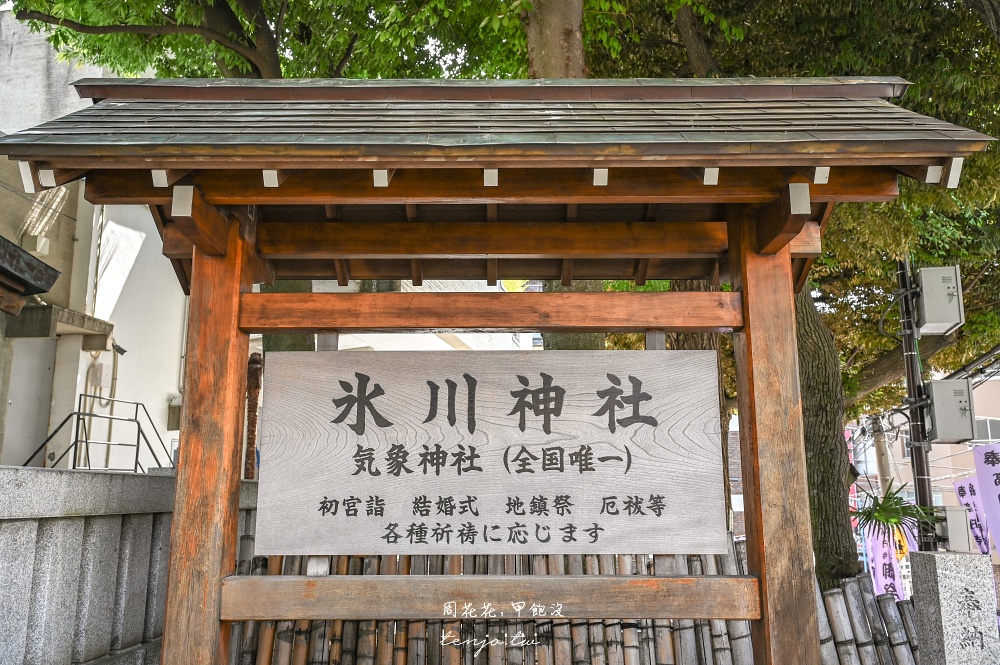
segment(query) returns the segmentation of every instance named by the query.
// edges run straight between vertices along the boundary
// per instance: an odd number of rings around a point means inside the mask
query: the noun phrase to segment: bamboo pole
[[[255,533],[255,509],[240,511],[239,520],[239,540],[236,573],[238,575],[251,575]],[[229,661],[232,665],[238,665],[242,656],[242,647],[248,627],[252,622],[234,622],[231,629],[230,638]]]
[[[639,624],[637,619],[622,617],[622,625],[623,661],[625,665],[639,665],[639,637],[638,632]],[[617,555],[618,575],[635,575],[635,560],[633,555]]]
[[[819,590],[818,580],[814,579],[815,591],[817,606],[817,613],[819,626],[821,665],[840,665],[840,661],[834,639],[829,618],[823,596]],[[747,665],[752,665],[752,659],[747,661]]]
[[[573,656],[571,627],[568,620],[552,618],[553,656],[555,665],[571,665]],[[548,574],[558,576],[565,575],[566,567],[566,557],[562,555],[548,555]],[[551,608],[546,608],[546,611],[551,612]]]
[[[909,643],[914,659],[919,661],[918,649],[919,645],[916,624],[914,608],[912,598],[897,602],[897,607],[900,613]]]
[[[535,621],[527,619],[521,622],[521,626],[525,639],[525,644],[523,656],[525,665],[535,665],[536,661],[536,651],[535,647],[532,643],[536,640]],[[526,575],[530,575],[532,570],[531,555],[521,555],[519,559],[521,574]],[[525,606],[522,611],[522,616],[526,616],[530,617],[530,607],[525,599]]]
[[[508,643],[506,649],[506,656],[508,665],[524,665],[524,649],[523,645],[515,645],[512,639],[514,635],[522,632],[522,625],[520,621],[514,620],[506,622],[506,632]],[[524,571],[521,569],[520,555],[513,554],[505,555],[505,575],[522,575]],[[500,608],[506,615],[510,616],[514,611],[513,605]],[[511,599],[511,603],[520,599]]]
[[[879,659],[883,665],[893,665],[892,653],[885,627],[876,600],[871,576],[865,571],[856,576],[860,588],[866,616],[872,633]]]
[[[654,642],[653,621],[649,619],[642,619],[640,622],[640,661],[641,665],[655,665],[655,651]],[[638,575],[651,576],[653,573],[653,564],[652,559],[648,554],[636,555],[636,570]]]
[[[358,632],[356,658],[356,665],[374,665],[376,646],[376,622],[372,620],[358,621]],[[380,557],[376,555],[369,555],[364,558],[363,575],[370,576],[379,575]]]
[[[443,624],[441,619],[427,621],[426,626],[427,636],[426,647],[427,661],[428,665],[442,665],[442,647],[441,642],[442,628]],[[428,557],[428,574],[433,575],[443,575],[445,571],[445,556],[436,555]]]
[[[701,619],[694,621],[699,665],[713,665],[713,653],[711,635],[709,625],[707,620]],[[698,556],[688,556],[688,566],[692,575],[703,575],[702,559]]]
[[[616,618],[605,620],[605,629],[607,648],[607,657],[608,665],[624,665],[624,646],[621,620]],[[614,555],[598,555],[600,575],[613,575],[616,571],[616,564]]]
[[[852,629],[862,665],[880,665],[878,655],[875,648],[872,630],[868,622],[860,585],[856,577],[851,577],[840,581]]]
[[[603,621],[599,619],[591,619],[588,626],[589,631],[590,659],[592,665],[607,665],[607,657],[605,641],[605,625]],[[585,558],[585,574],[590,575],[600,575],[599,560],[598,555],[587,555]],[[531,661],[528,661],[528,665],[532,665]]]
[[[240,651],[240,665],[255,665],[257,659],[261,622],[257,621],[248,621],[245,626],[242,643]],[[267,573],[268,557],[254,557],[251,566],[251,575],[263,575]]]
[[[732,651],[729,638],[727,625],[725,620],[711,620],[709,624],[712,641],[712,649],[716,665],[734,665]],[[706,575],[719,575],[719,569],[715,555],[706,555],[702,558]]]
[[[341,665],[356,665],[357,661],[357,650],[359,626],[359,621],[345,621],[342,628],[341,659]],[[348,575],[362,575],[364,566],[364,557],[352,556],[349,561],[348,568]]]
[[[273,653],[276,630],[276,621],[262,621],[260,625],[260,635],[257,646],[257,650],[256,665],[272,665]],[[283,556],[269,556],[267,562],[266,575],[280,575],[283,568]]]
[[[572,642],[572,659],[573,665],[591,665],[588,623],[587,619],[575,619],[570,621]],[[583,555],[571,555],[566,557],[568,575],[584,575],[584,564]]]
[[[438,647],[441,651],[441,656],[443,665],[462,665],[463,649],[457,646],[445,646],[440,644],[442,638],[438,638]],[[463,559],[462,555],[451,555],[446,557],[445,562],[445,573],[449,575],[461,575],[463,571]],[[449,633],[455,636],[460,636],[462,631],[462,623],[457,620],[442,623],[441,631],[443,636]]]
[[[505,649],[502,644],[504,633],[504,623],[498,618],[490,618],[486,620],[487,628],[487,633],[490,643],[487,649],[488,653],[488,665],[505,665]],[[505,562],[503,555],[488,555],[488,575],[503,575]]]
[[[654,665],[675,665],[673,629],[672,622],[667,619],[656,619],[654,623]],[[654,576],[669,576],[675,571],[672,558],[666,555],[653,555]]]
[[[273,661],[274,665],[291,665],[291,661],[295,627],[295,621],[279,621],[276,626],[275,647]],[[303,557],[299,556],[285,556],[282,575],[300,575]]]
[[[676,622],[674,631],[677,662],[684,665],[693,665],[698,662],[697,645],[694,621],[689,619],[681,619]],[[675,575],[688,575],[690,571],[688,565],[688,559],[686,555],[673,555]]]
[[[904,620],[901,615],[894,594],[879,595],[876,600],[886,627],[888,639],[891,646],[896,665],[915,665],[916,659],[911,647]]]
[[[729,620],[727,625],[734,665],[753,665],[753,655],[749,622],[744,620]],[[720,558],[721,571],[725,575],[740,575],[736,559],[734,542],[731,533],[728,542],[728,553]],[[826,631],[829,635],[829,625],[827,620]],[[823,616],[825,621],[826,614],[824,607]],[[818,603],[822,607],[821,598]],[[825,661],[822,665],[829,665]],[[823,623],[821,620],[821,632]],[[837,665],[836,661],[831,665]]]
[[[341,665],[343,645],[343,631],[345,622],[341,619],[336,619],[331,622],[330,635],[329,661],[330,665]],[[337,556],[336,569],[336,575],[348,575],[349,567],[351,557],[344,555]]]
[[[861,665],[844,596],[842,589],[832,589],[823,593],[832,630],[841,665]]]
[[[410,621],[408,628],[408,643],[407,665],[426,665],[426,646],[427,625],[425,621]],[[427,556],[418,555],[411,557],[410,575],[427,575]]]
[[[398,621],[395,625],[395,633],[393,645],[393,665],[407,665],[408,653],[407,655],[409,625],[409,621]],[[409,555],[404,555],[399,557],[397,566],[398,574],[403,575],[409,575],[411,570],[411,561]]]
[[[554,652],[552,625],[550,619],[537,619],[533,621],[536,638],[539,643],[535,648],[537,665],[553,665]],[[544,555],[531,555],[531,575],[548,575],[548,558]]]
[[[392,665],[394,656],[394,639],[395,621],[379,621],[376,625],[376,665]],[[386,575],[398,575],[398,563],[396,555],[383,555],[380,561],[380,573]]]

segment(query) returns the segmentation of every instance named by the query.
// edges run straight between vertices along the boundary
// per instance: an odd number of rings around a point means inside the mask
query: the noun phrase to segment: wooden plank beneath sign
[[[754,620],[760,617],[758,580],[748,576],[677,577],[603,576],[418,576],[383,575],[362,577],[342,576],[318,577],[292,576],[233,576],[223,579],[221,617],[223,621],[342,618],[347,619],[402,620],[441,619],[445,602],[472,603],[479,608],[489,602],[507,617],[518,618],[510,603],[521,600],[549,607],[561,605],[564,618],[603,618],[627,615],[635,619],[672,618]]]
[[[726,332],[743,327],[741,294],[735,292],[667,292],[657,293],[294,293],[243,294],[241,301],[239,326],[245,332],[258,333],[455,330],[592,331],[631,331],[662,330],[670,332]]]

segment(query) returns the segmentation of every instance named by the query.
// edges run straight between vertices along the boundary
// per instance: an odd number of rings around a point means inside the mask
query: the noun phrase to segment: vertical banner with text
[[[403,352],[271,353],[264,379],[256,554],[501,553],[613,553],[625,550],[664,553],[722,553],[727,552],[716,356],[712,351],[612,352]]]

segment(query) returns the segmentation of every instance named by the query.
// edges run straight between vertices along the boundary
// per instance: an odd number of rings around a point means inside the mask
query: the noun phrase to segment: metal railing
[[[143,403],[85,394],[81,394],[78,399],[77,409],[69,414],[38,447],[22,466],[29,466],[57,435],[67,423],[75,419],[74,436],[73,442],[56,458],[54,450],[48,454],[49,466],[57,466],[68,454],[72,453],[72,469],[92,469],[90,449],[91,445],[126,447],[135,449],[134,463],[132,468],[113,468],[97,467],[101,470],[131,471],[135,473],[145,473],[146,469],[140,462],[140,453],[144,447],[152,456],[156,467],[168,467],[173,466],[171,455]],[[135,443],[129,442],[95,440],[91,438],[92,422],[94,418],[111,422],[133,423],[136,429]],[[117,405],[124,405],[132,409],[131,417],[127,416],[96,412],[93,408],[85,410],[86,399],[92,400],[92,405],[98,402],[112,404],[112,408]],[[164,456],[162,463],[140,420],[141,411]]]

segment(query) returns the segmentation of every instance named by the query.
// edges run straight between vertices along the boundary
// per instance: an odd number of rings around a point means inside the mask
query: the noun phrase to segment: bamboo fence
[[[663,619],[657,620],[614,619],[572,620],[555,617],[529,618],[525,610],[520,619],[448,619],[421,621],[278,621],[244,622],[234,626],[231,665],[753,665],[749,624],[745,621]],[[251,511],[242,522],[238,574],[371,575],[564,575],[723,575],[746,574],[745,545],[737,542],[726,556],[649,555],[417,556],[252,557],[254,516]],[[841,581],[841,586],[818,595],[822,665],[916,665],[919,661],[911,601],[897,602],[892,595],[875,596],[867,573]],[[496,638],[500,645],[477,650],[470,646],[441,645],[443,634],[463,640]],[[510,640],[520,632],[527,646]]]

